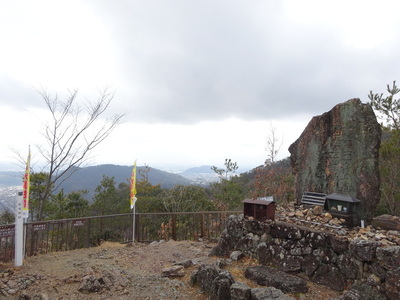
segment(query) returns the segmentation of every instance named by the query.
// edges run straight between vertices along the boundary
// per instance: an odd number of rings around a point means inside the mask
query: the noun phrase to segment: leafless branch
[[[84,163],[89,159],[90,152],[106,139],[120,122],[125,114],[117,114],[110,118],[103,119],[103,116],[113,99],[115,93],[108,88],[99,91],[99,98],[95,101],[89,101],[82,107],[77,103],[78,95],[78,90],[69,90],[66,98],[63,102],[57,94],[52,95],[44,89],[35,90],[43,99],[50,112],[51,119],[45,126],[43,135],[47,145],[38,147],[39,152],[47,164],[45,169],[48,174],[47,187],[44,197],[43,202],[47,201],[53,191],[55,190]]]

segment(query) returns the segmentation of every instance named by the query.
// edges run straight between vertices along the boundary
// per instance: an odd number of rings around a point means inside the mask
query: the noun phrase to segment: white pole
[[[23,265],[23,261],[24,239],[24,221],[22,209],[23,196],[23,192],[18,192],[16,198],[16,205],[15,226],[15,256],[14,263],[16,267],[21,266]]]
[[[133,230],[132,239],[132,243],[136,242],[135,241],[135,204],[133,207]]]

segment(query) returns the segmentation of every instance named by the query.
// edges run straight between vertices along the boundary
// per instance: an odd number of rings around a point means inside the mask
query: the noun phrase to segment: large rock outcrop
[[[381,128],[370,105],[361,103],[360,99],[351,99],[344,103],[338,104],[331,110],[319,116],[313,117],[301,135],[289,148],[295,181],[296,200],[300,201],[303,192],[308,191],[312,192],[349,194],[361,201],[361,217],[370,221],[380,197],[379,190],[380,181],[379,174],[379,149],[381,137]]]

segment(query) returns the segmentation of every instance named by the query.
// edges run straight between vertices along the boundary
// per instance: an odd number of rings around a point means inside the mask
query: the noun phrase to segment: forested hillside
[[[60,186],[64,191],[66,193],[79,190],[88,190],[87,198],[92,199],[95,190],[104,176],[110,177],[114,177],[114,181],[118,184],[123,183],[129,183],[133,166],[126,166],[107,164],[102,165],[81,168],[75,172]],[[148,181],[153,185],[159,185],[163,188],[171,188],[177,185],[188,185],[193,184],[193,182],[179,175],[152,168],[149,168],[148,175]],[[137,166],[137,176],[139,181],[141,178],[141,174],[145,169],[146,167]]]

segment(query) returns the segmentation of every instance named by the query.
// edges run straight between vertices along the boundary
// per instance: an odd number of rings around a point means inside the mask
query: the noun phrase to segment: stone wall
[[[378,159],[381,136],[381,128],[370,105],[361,103],[360,99],[352,99],[346,102],[337,105],[329,111],[319,116],[313,117],[301,135],[289,148],[293,170],[295,177],[295,186],[296,200],[300,201],[303,192],[318,192],[327,194],[334,193],[347,194],[361,200],[362,219],[371,220],[380,196],[379,191],[379,163]]]
[[[312,281],[340,291],[347,289],[353,283],[362,283],[366,286],[363,290],[370,290],[377,295],[390,299],[398,299],[400,292],[400,246],[381,247],[379,242],[360,239],[351,240],[347,238],[330,233],[282,222],[262,222],[246,219],[241,216],[230,216],[226,227],[219,240],[218,246],[213,249],[212,255],[227,256],[233,251],[242,251],[247,255],[258,259],[259,263],[265,265],[272,265],[286,272],[304,274]]]

